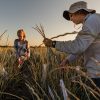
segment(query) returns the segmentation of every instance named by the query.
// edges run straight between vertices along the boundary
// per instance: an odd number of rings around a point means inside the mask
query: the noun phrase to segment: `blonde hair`
[[[26,38],[26,34],[23,29],[19,29],[17,32],[17,36],[21,35],[19,34],[23,32],[24,38]]]

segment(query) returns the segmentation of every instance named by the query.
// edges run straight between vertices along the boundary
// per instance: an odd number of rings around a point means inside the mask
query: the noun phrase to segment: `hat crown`
[[[71,5],[69,9],[69,11],[75,10],[86,9],[87,9],[87,3],[83,1],[78,1],[80,2],[77,2]]]

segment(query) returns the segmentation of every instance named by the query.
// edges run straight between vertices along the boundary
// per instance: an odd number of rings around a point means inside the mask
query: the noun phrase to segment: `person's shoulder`
[[[19,40],[20,39],[15,39],[14,42],[18,42]]]
[[[28,43],[28,40],[25,40],[25,43]]]
[[[92,21],[96,20],[100,20],[100,14],[96,13],[92,14],[91,14],[87,20],[87,21],[91,21],[92,19]]]
[[[100,14],[94,13],[95,14],[91,14],[87,15],[88,17],[85,22],[84,24],[86,25],[90,24],[89,25],[95,24],[94,25],[97,23],[100,23]]]
[[[95,13],[90,15],[93,17],[99,16],[100,18],[100,13]]]
[[[30,48],[30,44],[29,44],[28,40],[25,40],[25,44],[29,47],[27,48]]]

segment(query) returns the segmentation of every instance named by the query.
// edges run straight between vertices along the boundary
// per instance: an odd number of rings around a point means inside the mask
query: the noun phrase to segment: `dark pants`
[[[100,78],[92,78],[92,80],[99,89],[100,89]],[[100,100],[100,96],[97,95],[96,97],[99,99],[97,99],[92,96],[90,96],[90,100]],[[100,95],[100,92],[94,88],[93,89],[99,93]]]
[[[100,88],[100,78],[92,78],[93,82],[97,85],[96,86]]]

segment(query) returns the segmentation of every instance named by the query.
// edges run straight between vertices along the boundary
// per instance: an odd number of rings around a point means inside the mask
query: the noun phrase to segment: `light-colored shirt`
[[[23,44],[20,43],[19,39],[16,39],[14,42],[14,47],[16,51],[16,54],[17,58],[22,56],[26,56],[24,55],[29,54],[27,55],[29,58],[30,54],[30,50],[28,45],[28,41],[26,40],[23,41]]]
[[[100,61],[100,14],[95,13],[93,14],[89,14],[85,17],[82,29],[78,34],[75,40],[71,41],[57,41],[55,47],[56,49],[61,51],[64,52],[71,54],[80,55],[78,54],[84,53],[84,65],[87,69],[87,71],[88,75],[92,78],[96,78],[100,77],[100,64],[96,64],[98,63],[96,61],[100,62],[98,61]],[[93,60],[94,58],[95,60]]]
[[[78,55],[70,54],[65,58],[65,59],[69,61],[70,63],[76,61],[78,57]]]

